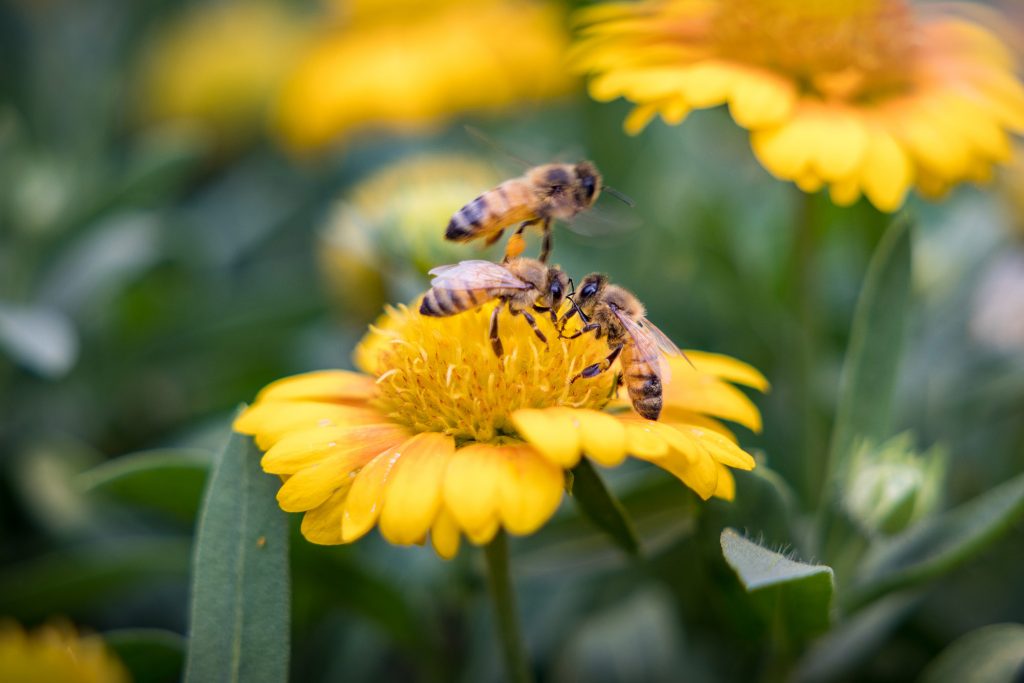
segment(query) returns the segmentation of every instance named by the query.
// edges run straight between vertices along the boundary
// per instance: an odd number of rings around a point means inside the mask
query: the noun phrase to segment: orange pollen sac
[[[720,54],[785,73],[797,79],[808,93],[830,99],[861,101],[904,88],[909,82],[914,59],[914,23],[911,6],[905,0],[730,0],[719,3],[712,24],[713,41]]]

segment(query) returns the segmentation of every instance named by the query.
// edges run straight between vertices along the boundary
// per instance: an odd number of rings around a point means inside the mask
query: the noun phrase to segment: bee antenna
[[[571,297],[575,294],[575,287],[573,279],[570,277],[568,277],[568,281],[570,286],[570,292],[567,296],[571,301]]]
[[[602,191],[605,192],[619,200],[631,208],[635,208],[635,203],[633,199],[623,193],[608,185],[602,185]]]
[[[464,129],[469,135],[492,149],[509,158],[517,162],[525,168],[532,168],[536,165],[512,153],[500,145],[480,130],[468,124],[464,124]]]

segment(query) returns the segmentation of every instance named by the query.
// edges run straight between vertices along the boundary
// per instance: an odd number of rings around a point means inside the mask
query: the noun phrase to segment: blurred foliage
[[[976,316],[1014,300],[1006,286],[983,285],[1012,254],[1021,273],[1019,176],[1008,176],[1000,191],[960,190],[942,205],[912,204],[914,219],[895,227],[865,203],[843,210],[775,182],[752,159],[743,136],[721,110],[694,114],[683,127],[654,126],[637,139],[622,135],[623,105],[595,105],[576,91],[549,104],[514,106],[472,123],[519,156],[531,159],[587,157],[638,204],[627,221],[603,198],[593,227],[555,228],[555,258],[574,276],[601,269],[639,294],[654,321],[683,346],[731,354],[765,370],[774,388],[762,399],[765,433],[738,435],[760,458],[757,470],[738,474],[735,503],[701,503],[668,476],[636,463],[576,480],[586,516],[569,503],[541,533],[511,542],[512,568],[534,673],[543,680],[693,680],[863,680],[951,679],[997,650],[1011,672],[1019,629],[989,625],[1024,621],[1024,482],[1024,351],[1013,314]],[[252,73],[234,30],[203,59],[224,69],[210,72],[205,92],[224,98],[207,128],[186,120],[207,105],[139,117],[156,82],[144,66],[156,50],[194,46],[175,32],[206,10],[200,3],[25,0],[0,6],[0,493],[0,613],[31,626],[59,614],[104,635],[138,681],[176,680],[184,669],[194,531],[204,479],[220,452],[235,407],[272,379],[310,369],[348,366],[351,347],[382,302],[408,298],[426,283],[422,271],[462,252],[444,251],[442,218],[518,166],[466,136],[458,116],[428,132],[400,138],[360,131],[340,153],[300,163],[282,153],[253,114],[256,99],[230,94],[270,82]],[[468,550],[447,564],[427,550],[395,548],[372,536],[351,547],[323,548],[303,542],[292,519],[288,528],[292,593],[290,670],[293,680],[494,680],[502,675],[479,554]],[[808,378],[810,411],[793,409],[801,390],[799,293],[793,223],[809,211],[815,230],[816,361]],[[468,166],[400,176],[426,155],[469,158]],[[751,584],[751,557],[795,572]],[[315,26],[327,9],[300,3],[277,8]],[[782,630],[794,608],[804,620],[796,636]],[[293,23],[271,21],[259,30],[293,32]],[[840,420],[831,455],[825,435]],[[350,242],[366,237],[365,255]]]

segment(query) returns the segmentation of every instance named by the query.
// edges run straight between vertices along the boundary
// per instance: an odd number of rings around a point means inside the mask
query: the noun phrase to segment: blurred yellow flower
[[[97,636],[79,636],[72,626],[61,621],[40,627],[28,634],[17,624],[10,621],[0,622],[0,681],[10,683],[127,683],[130,679],[127,671],[121,663],[107,648],[102,639]]]
[[[382,2],[337,3],[345,18],[311,45],[285,86],[278,104],[277,127],[286,146],[301,152],[348,139],[357,129],[372,128],[396,131],[419,131],[430,128],[459,113],[502,110],[526,102],[546,99],[566,93],[575,83],[562,62],[569,41],[560,9],[553,3],[496,0],[431,2],[427,0],[389,0]]]
[[[498,359],[487,341],[492,304],[448,318],[430,318],[404,307],[389,309],[358,347],[354,359],[365,374],[332,369],[284,379],[267,386],[235,422],[236,431],[253,435],[263,450],[262,469],[285,480],[276,498],[284,511],[303,512],[302,533],[315,544],[352,543],[378,524],[383,537],[395,544],[422,543],[429,532],[434,549],[445,558],[455,556],[463,533],[475,544],[487,544],[501,527],[514,534],[533,533],[554,514],[562,499],[566,470],[576,465],[584,454],[603,466],[617,466],[627,455],[646,460],[674,474],[701,497],[733,498],[734,480],[729,468],[752,469],[755,462],[718,418],[760,429],[760,413],[750,400],[730,382],[766,389],[766,380],[755,369],[728,357],[690,351],[695,368],[673,361],[673,380],[666,386],[662,419],[655,423],[636,416],[624,394],[612,397],[615,378],[610,371],[590,381],[568,382],[583,367],[608,355],[607,343],[587,335],[568,342],[551,330],[547,346],[539,341],[525,321],[506,317],[502,329],[505,354]]]
[[[407,158],[385,167],[364,180],[336,204],[322,233],[319,262],[330,291],[340,302],[347,313],[355,312],[371,319],[388,300],[411,298],[422,289],[423,275],[437,263],[453,262],[466,256],[465,246],[444,240],[444,229],[453,214],[468,200],[502,181],[492,165],[469,156],[450,154],[424,154]]]
[[[828,185],[834,202],[848,206],[863,194],[880,210],[895,211],[913,185],[925,196],[938,197],[959,182],[988,180],[994,164],[1007,161],[1012,153],[1009,132],[1024,132],[1024,88],[1016,76],[1014,55],[992,30],[945,5],[913,8],[907,0],[646,0],[638,3],[598,5],[578,14],[582,30],[573,58],[580,69],[591,74],[590,94],[602,102],[622,96],[637,105],[625,122],[626,131],[636,134],[658,113],[670,125],[679,124],[691,110],[727,104],[734,120],[749,131],[755,155],[772,174],[812,193]]]
[[[218,143],[228,146],[253,134],[264,126],[271,101],[298,54],[308,34],[305,24],[283,6],[271,2],[235,0],[230,2],[199,4],[165,28],[144,55],[140,69],[140,88],[137,105],[141,118],[147,122],[173,122],[194,124],[219,137]]]

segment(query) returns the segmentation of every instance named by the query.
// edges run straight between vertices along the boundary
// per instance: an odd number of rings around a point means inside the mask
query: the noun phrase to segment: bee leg
[[[527,311],[523,310],[521,314],[531,326],[536,335],[543,343],[547,344],[547,338],[538,327],[535,319],[533,315]]]
[[[557,314],[554,309],[534,305],[533,308],[536,312],[541,313],[549,313],[551,320],[553,326],[557,326],[558,320]]]
[[[614,399],[623,383],[623,374],[619,371],[616,375],[615,380],[611,388],[608,399]]]
[[[484,246],[488,247],[492,245],[500,239],[504,233],[504,229],[502,229],[488,237],[485,241]]]
[[[623,345],[619,345],[612,349],[611,353],[603,360],[586,367],[579,373],[570,380],[570,384],[581,378],[589,379],[597,376],[608,370],[621,352]]]
[[[529,220],[520,224],[519,228],[515,232],[510,238],[506,246],[506,250],[503,263],[506,263],[522,254],[525,248],[525,241],[522,235],[526,228],[536,223],[536,220]]]
[[[588,332],[600,330],[600,325],[596,323],[588,323],[574,333],[568,336],[560,334],[560,337],[564,339],[574,339]]]
[[[542,223],[543,239],[539,259],[542,262],[546,262],[549,256],[552,246],[552,235],[551,218],[545,218]]]
[[[500,358],[503,354],[503,346],[499,336],[498,325],[498,321],[500,312],[504,306],[504,301],[497,305],[492,313],[489,330],[489,336],[492,348],[496,356]]]

